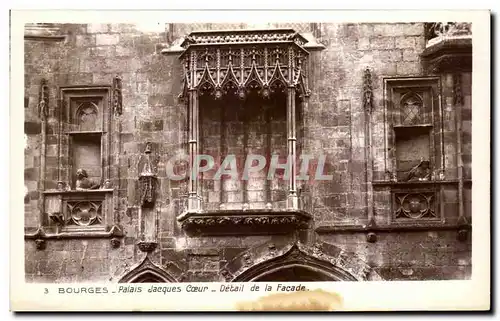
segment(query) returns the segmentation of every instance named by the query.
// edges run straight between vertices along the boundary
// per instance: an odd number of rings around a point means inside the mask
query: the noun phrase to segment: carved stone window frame
[[[43,201],[42,205],[43,215],[41,227],[36,234],[36,238],[47,239],[56,238],[103,237],[122,237],[122,231],[116,224],[116,214],[114,210],[116,200],[116,190],[112,187],[111,178],[112,157],[111,153],[112,145],[111,137],[114,133],[112,129],[114,122],[111,102],[112,86],[100,86],[76,86],[60,87],[58,105],[56,117],[57,121],[54,133],[57,137],[57,157],[58,179],[57,188],[43,191]],[[72,141],[77,137],[91,137],[100,139],[100,160],[101,176],[99,181],[100,189],[76,190],[71,180],[77,169],[73,169],[70,161]],[[74,121],[78,108],[73,108],[72,103],[100,100],[98,115],[101,123],[96,130],[73,130],[77,127]],[[71,206],[82,202],[79,213],[74,213]],[[86,221],[86,217],[91,217],[91,221]],[[84,208],[92,205],[96,208]],[[64,158],[68,162],[63,162]],[[114,244],[119,244],[117,240]],[[83,221],[78,220],[82,217]]]
[[[446,180],[445,173],[443,118],[444,113],[442,104],[441,85],[441,78],[437,76],[424,76],[422,77],[398,77],[384,78],[384,167],[386,174],[385,180],[373,182],[374,187],[380,188],[389,187],[390,199],[391,200],[389,222],[391,226],[441,225],[445,223],[444,208],[444,191],[445,185],[456,185],[456,180]],[[429,130],[429,153],[431,165],[431,176],[429,180],[417,181],[397,180],[396,130],[413,131],[416,127],[425,130]],[[431,96],[430,101],[429,122],[411,125],[395,124],[394,118],[401,116],[396,109],[401,106],[394,104],[394,90],[413,92],[423,89],[429,90]],[[402,206],[397,206],[398,202],[396,198],[398,194],[409,197],[416,194],[432,195],[433,199],[432,208],[435,215],[418,217],[413,212],[414,217],[397,217]],[[412,204],[404,204],[408,209]]]
[[[65,156],[70,160],[70,147],[74,137],[91,136],[101,135],[101,184],[110,179],[111,167],[110,161],[111,159],[111,149],[112,123],[113,117],[111,102],[111,94],[112,90],[111,86],[73,86],[69,87],[61,87],[60,92],[61,102],[59,118],[59,156]],[[91,131],[72,130],[69,124],[74,116],[72,113],[71,103],[76,100],[89,100],[96,99],[102,100],[102,109],[98,115],[101,116],[102,122],[99,130]],[[72,180],[73,169],[64,174],[62,171],[61,163],[58,164],[59,172],[59,180],[69,185]],[[61,143],[63,139],[68,139],[68,150],[65,151],[61,150],[62,145]],[[71,168],[70,163],[67,167]]]
[[[443,109],[441,99],[441,83],[440,77],[428,76],[423,77],[410,77],[384,78],[384,134],[385,138],[384,143],[384,170],[387,176],[387,180],[395,180],[397,167],[396,150],[396,131],[414,128],[429,128],[430,149],[429,152],[431,168],[431,181],[441,180],[440,173],[444,173],[445,168],[444,155],[443,113]],[[429,90],[431,94],[430,121],[425,123],[412,125],[395,124],[393,116],[398,115],[398,106],[395,106],[393,99],[395,90],[403,90],[413,91],[423,89]],[[435,135],[439,135],[439,142],[436,142]]]

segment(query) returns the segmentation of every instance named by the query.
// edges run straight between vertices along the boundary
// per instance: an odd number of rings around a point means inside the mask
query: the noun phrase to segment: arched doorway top
[[[173,277],[166,271],[159,266],[155,264],[150,260],[149,256],[146,256],[143,261],[133,268],[127,273],[122,277],[119,283],[177,283],[176,279]]]
[[[307,245],[297,242],[293,244],[283,245],[268,242],[257,247],[249,249],[233,259],[222,269],[221,273],[227,281],[240,282],[264,280],[268,280],[271,274],[280,271],[283,273],[290,273],[291,269],[299,269],[302,271],[308,271],[311,279],[315,281],[359,281],[374,280],[383,280],[369,265],[354,254],[345,251],[334,245],[323,242],[318,242],[312,246]]]

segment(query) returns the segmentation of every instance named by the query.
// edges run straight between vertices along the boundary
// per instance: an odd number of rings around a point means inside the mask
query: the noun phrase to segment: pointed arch
[[[415,124],[420,122],[422,117],[423,111],[423,98],[417,93],[410,91],[401,96],[400,101],[400,109],[399,111],[401,119],[401,124]]]
[[[246,79],[243,83],[243,87],[245,88],[249,88],[251,83],[256,83],[258,87],[264,87],[265,83],[261,76],[259,75],[255,62],[253,62],[252,65],[251,69],[247,78]]]
[[[75,119],[74,123],[79,126],[80,130],[99,130],[99,123],[100,111],[98,106],[95,101],[88,100],[80,103],[75,111],[74,119]]]
[[[216,85],[216,83],[212,76],[208,66],[205,66],[205,67],[199,81],[197,85],[198,88],[201,88],[205,86],[212,87],[210,88],[215,89]]]
[[[271,86],[277,82],[281,83],[284,87],[288,86],[288,82],[285,77],[278,62],[275,65],[275,67],[271,76],[269,79],[269,85]]]
[[[120,279],[119,283],[177,283],[176,279],[173,277],[166,271],[151,261],[147,255],[144,260],[140,264],[133,268]]]
[[[221,82],[221,87],[224,88],[230,84],[236,87],[239,87],[240,85],[238,81],[232,66],[232,64],[229,64],[229,66],[223,79]]]
[[[297,242],[292,245],[280,246],[270,243],[266,243],[243,253],[227,264],[221,271],[227,281],[237,282],[260,281],[354,281],[365,281],[369,272],[371,280],[383,280],[380,276],[354,254],[345,252],[341,249],[331,244],[320,242],[311,247]]]
[[[271,281],[273,275],[278,275],[279,272],[285,273],[292,269],[297,269],[310,272],[311,281],[356,281],[356,278],[344,270],[340,269],[328,262],[318,259],[303,252],[299,248],[295,243],[285,254],[263,262],[256,265],[246,270],[235,278],[233,282],[242,282],[266,280]],[[292,281],[299,281],[297,280],[289,280]]]

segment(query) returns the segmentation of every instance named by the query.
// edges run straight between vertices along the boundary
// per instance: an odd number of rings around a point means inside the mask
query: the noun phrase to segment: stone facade
[[[163,33],[145,32],[130,24],[44,24],[25,26],[25,132],[27,139],[25,154],[25,270],[27,282],[170,282],[280,280],[409,280],[468,279],[471,272],[471,105],[470,30],[456,33],[456,38],[439,41],[444,26],[419,23],[395,24],[294,24],[270,24],[264,29],[285,28],[301,34],[296,49],[306,52],[303,90],[285,88],[271,100],[249,96],[239,100],[231,96],[218,104],[211,98],[199,97],[198,133],[193,132],[192,98],[186,100],[185,67],[179,57],[184,51],[213,48],[196,42],[198,30],[225,30],[227,36],[239,35],[251,25],[167,24]],[[290,89],[295,93],[296,154],[326,155],[324,171],[332,180],[297,182],[298,205],[288,200],[292,192],[288,181],[256,175],[247,180],[212,180],[209,172],[196,184],[200,207],[191,214],[190,195],[194,195],[189,180],[174,181],[167,177],[167,163],[170,157],[192,155],[193,134],[200,152],[214,156],[217,164],[224,155],[235,154],[239,162],[248,153],[286,156],[290,149],[287,133]],[[88,179],[100,185],[94,190],[75,191],[77,168],[86,168]],[[430,169],[422,175],[421,161],[429,161]],[[273,41],[261,35],[259,48]]]

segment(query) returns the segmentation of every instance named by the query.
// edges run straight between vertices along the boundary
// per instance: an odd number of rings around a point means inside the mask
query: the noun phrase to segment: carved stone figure
[[[88,176],[87,172],[83,169],[78,169],[76,173],[77,180],[76,181],[76,190],[78,190],[99,189],[100,185],[100,184],[94,182],[89,179]]]
[[[153,165],[151,161],[150,155],[152,152],[152,147],[149,141],[146,145],[145,151],[146,159],[144,163],[143,168],[139,176],[139,180],[140,200],[141,205],[145,207],[153,207],[156,199],[156,193],[157,185],[158,181],[156,175],[153,171]]]
[[[407,181],[426,181],[430,180],[431,174],[430,166],[430,162],[426,160],[421,160],[420,163],[409,171]]]

